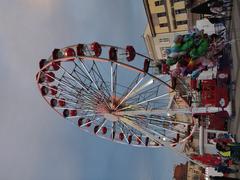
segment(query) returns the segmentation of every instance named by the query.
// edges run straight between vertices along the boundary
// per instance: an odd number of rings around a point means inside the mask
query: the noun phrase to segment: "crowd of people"
[[[213,177],[222,177],[226,178],[229,174],[238,173],[240,169],[233,168],[232,164],[233,165],[237,165],[237,167],[240,163],[240,143],[237,143],[234,139],[231,134],[222,134],[224,135],[213,139],[212,138],[212,143],[214,143],[218,152],[217,154],[212,154],[196,155],[192,155],[193,159],[198,161],[207,166],[205,170],[205,172],[208,176]]]
[[[213,0],[215,1],[210,1],[212,2],[208,3],[208,6],[210,10],[210,11],[213,15],[220,16],[225,16],[227,11],[231,11],[232,5],[232,1],[230,0]]]
[[[167,56],[166,64],[169,66],[172,66],[176,64],[176,68],[170,72],[173,77],[190,75],[192,79],[196,79],[200,74],[201,72],[210,68],[214,67],[217,63],[218,58],[221,57],[221,53],[226,43],[224,38],[220,35],[214,34],[210,35],[206,34],[203,30],[199,31],[196,27],[195,29],[187,34],[183,35],[177,35],[171,48],[166,50]]]

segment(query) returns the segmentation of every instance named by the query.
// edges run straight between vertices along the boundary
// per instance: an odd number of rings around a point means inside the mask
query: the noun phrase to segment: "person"
[[[230,158],[237,161],[240,161],[240,143],[228,143],[228,144],[224,142],[217,142],[216,145],[216,149],[218,150],[220,155],[224,157]]]
[[[219,165],[215,167],[215,170],[218,172],[225,174],[236,173],[240,171],[238,169],[234,169],[230,168],[225,165],[221,164],[219,164]]]
[[[218,15],[225,15],[226,13],[226,11],[230,11],[232,6],[231,2],[225,2],[221,0],[218,0],[214,1],[208,4],[210,10],[213,14]]]
[[[223,176],[225,175],[221,172],[219,172],[213,167],[206,167],[205,171],[208,176],[216,176],[221,177],[219,176]]]
[[[236,178],[226,177],[212,176],[210,176],[210,180],[240,180],[240,179]]]

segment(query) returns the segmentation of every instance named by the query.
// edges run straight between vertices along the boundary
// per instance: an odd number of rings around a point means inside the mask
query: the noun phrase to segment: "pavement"
[[[230,123],[230,132],[235,135],[236,135],[236,139],[239,143],[240,141],[240,0],[233,0],[234,6],[233,4],[231,31],[232,31],[231,35],[232,41],[232,67],[231,78],[234,83],[232,86],[232,90],[231,94],[232,98],[232,103],[233,113],[232,120]]]
[[[230,34],[232,41],[231,51],[232,53],[232,65],[231,78],[232,82],[235,82],[230,86],[231,92],[231,93],[230,97],[232,101],[232,110],[233,112],[230,124],[229,125],[229,129],[232,134],[235,135],[237,142],[240,142],[240,0],[233,0],[232,18],[231,25],[231,34]],[[228,175],[231,177],[240,178],[240,173],[235,174]],[[235,165],[231,167],[240,170],[240,165]]]

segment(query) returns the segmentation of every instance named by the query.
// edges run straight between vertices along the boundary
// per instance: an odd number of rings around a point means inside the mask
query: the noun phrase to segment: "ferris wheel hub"
[[[110,121],[115,122],[119,120],[118,116],[115,115],[110,113],[106,113],[102,115],[105,116],[103,117]]]

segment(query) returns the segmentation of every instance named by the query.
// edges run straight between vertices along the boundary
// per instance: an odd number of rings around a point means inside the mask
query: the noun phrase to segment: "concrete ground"
[[[232,120],[230,124],[230,129],[231,133],[235,134],[236,136],[237,141],[240,142],[240,71],[240,22],[240,0],[233,0],[234,6],[233,5],[232,18],[232,30],[231,28],[232,34],[232,55],[233,59],[232,66],[232,79],[235,83],[236,84],[232,86],[232,100],[233,115]]]
[[[231,95],[233,112],[232,119],[229,125],[230,132],[236,136],[236,140],[240,143],[240,71],[240,21],[240,0],[233,0],[232,19],[231,26],[232,52],[232,72],[231,77],[235,84],[233,84],[231,88],[232,90]],[[235,177],[240,178],[240,173],[236,173],[238,174],[231,174],[230,177]],[[239,169],[240,171],[240,165],[234,165],[233,168],[235,169]]]

